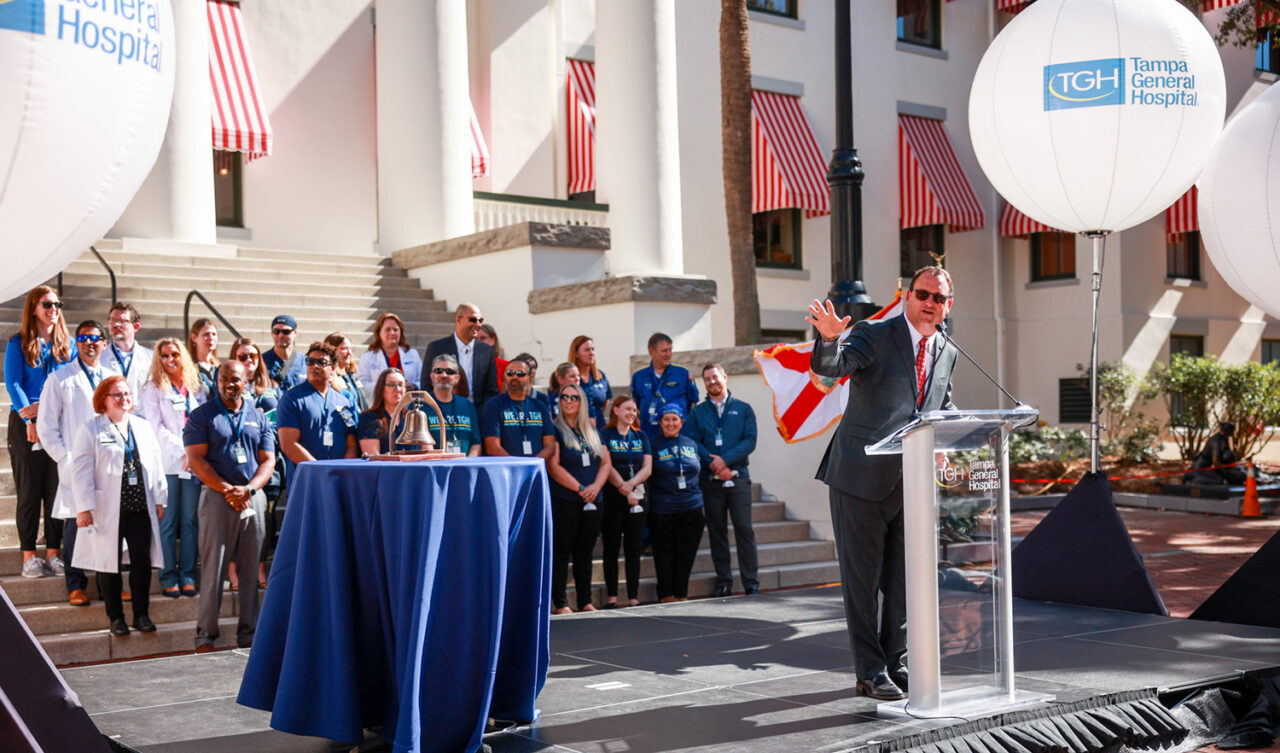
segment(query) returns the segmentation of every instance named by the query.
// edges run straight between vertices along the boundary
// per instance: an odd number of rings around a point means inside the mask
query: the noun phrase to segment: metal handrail
[[[198,297],[215,317],[238,339],[242,337],[236,329],[204,295],[197,290],[193,289],[187,295],[184,302],[184,332],[190,333],[190,306],[193,297]]]
[[[94,246],[90,246],[90,250],[100,263],[106,270],[110,278],[112,307],[118,302],[116,276],[113,270],[105,259]],[[61,272],[59,278],[59,283],[61,287]]]

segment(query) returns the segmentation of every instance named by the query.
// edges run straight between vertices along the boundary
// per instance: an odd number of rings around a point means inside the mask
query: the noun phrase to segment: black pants
[[[56,462],[43,449],[34,449],[27,439],[26,424],[16,411],[11,411],[8,424],[7,439],[16,490],[16,521],[21,551],[34,551],[38,540],[41,515],[43,511],[46,548],[61,549],[64,521],[52,518],[52,510],[58,487],[58,475]]]
[[[624,550],[627,591],[629,599],[638,599],[641,558],[644,546],[643,537],[648,515],[641,513],[632,513],[626,498],[610,484],[605,489],[602,521],[601,522],[603,545],[602,567],[608,597],[618,597],[618,573],[617,560],[620,547]]]
[[[122,512],[119,521],[119,540],[127,541],[130,554],[129,580],[132,597],[132,609],[135,622],[140,617],[149,615],[149,600],[152,576],[150,557],[151,549],[152,529],[148,512]],[[103,600],[108,619],[113,620],[124,617],[121,597],[122,585],[122,576],[117,573],[97,573],[98,588]],[[120,557],[118,553],[117,564]]]
[[[703,508],[688,511],[666,514],[649,513],[649,524],[657,584],[657,595],[659,599],[670,597],[686,598],[688,594],[688,583],[705,524]]]
[[[584,503],[578,497],[572,500],[552,498],[553,526],[553,569],[552,596],[554,607],[558,609],[567,606],[567,569],[572,559],[577,606],[579,610],[591,602],[592,550],[600,531],[601,510],[583,511]],[[598,499],[596,503],[598,509],[604,500]]]
[[[832,487],[829,491],[833,529],[841,576],[847,626],[858,679],[869,679],[882,670],[895,671],[903,662],[906,650],[905,556],[902,486],[900,481],[884,500],[872,501],[846,494]]]
[[[701,484],[712,558],[716,573],[716,587],[731,588],[733,583],[727,522],[732,521],[741,583],[744,589],[758,587],[758,566],[757,547],[751,518],[752,512],[751,489],[749,481],[735,480],[733,487],[725,487],[721,480],[713,480]]]

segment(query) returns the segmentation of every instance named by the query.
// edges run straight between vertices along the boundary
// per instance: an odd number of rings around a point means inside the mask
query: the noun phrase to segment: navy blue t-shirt
[[[509,394],[503,394],[486,400],[481,421],[481,433],[484,438],[498,437],[504,450],[512,456],[534,456],[542,449],[542,437],[555,435],[550,413],[543,401],[528,398],[519,402],[513,401]],[[524,443],[527,439],[530,452],[524,452]]]
[[[698,483],[700,464],[697,444],[685,436],[680,435],[673,439],[663,436],[654,441],[653,471],[648,483],[651,513],[668,514],[688,511],[702,507],[703,499]],[[684,479],[685,489],[680,489],[680,478]]]
[[[614,428],[606,428],[601,433],[601,441],[609,452],[612,466],[616,469],[624,481],[628,480],[642,469],[645,455],[651,455],[652,451],[649,439],[642,431],[632,430],[624,437]]]
[[[308,382],[303,382],[285,393],[278,403],[276,414],[276,424],[278,428],[292,428],[300,431],[300,443],[316,460],[339,459],[344,458],[348,435],[354,435],[357,427],[357,418],[345,397],[336,389],[329,387],[323,396]],[[332,443],[327,446],[323,442],[325,430],[332,431]],[[291,471],[294,464],[286,458],[286,463]]]
[[[281,389],[286,391],[306,381],[307,376],[306,365],[307,354],[295,350],[295,356],[291,367],[286,374],[284,370],[285,361],[276,354],[273,347],[261,353],[262,363],[266,368],[270,377]]]
[[[459,452],[467,453],[473,445],[481,445],[480,425],[474,405],[469,398],[454,395],[448,403],[436,401],[445,420],[446,442],[456,445]],[[434,411],[425,410],[433,439],[438,441],[439,421]],[[535,452],[540,448],[540,442]]]
[[[215,396],[189,413],[183,432],[184,446],[208,445],[206,459],[221,478],[234,485],[246,485],[259,468],[258,452],[275,453],[274,435],[270,423],[262,413],[248,401],[242,401],[241,410],[233,414],[223,403],[221,397]],[[237,462],[235,448],[238,443],[244,446],[244,463]]]
[[[567,441],[562,432],[557,429],[556,435],[559,452],[559,464],[584,486],[594,483],[600,468],[601,458],[593,453],[585,440],[574,435],[578,448],[574,447],[575,442]],[[582,501],[576,489],[567,488],[552,478],[551,492],[552,498],[566,501]]]

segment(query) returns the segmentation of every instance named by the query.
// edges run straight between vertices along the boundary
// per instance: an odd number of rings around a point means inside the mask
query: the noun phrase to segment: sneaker
[[[58,555],[52,555],[47,560],[47,568],[53,576],[65,576],[65,565]]]
[[[21,575],[26,578],[39,578],[44,577],[49,574],[45,560],[37,556],[33,556],[22,565]]]

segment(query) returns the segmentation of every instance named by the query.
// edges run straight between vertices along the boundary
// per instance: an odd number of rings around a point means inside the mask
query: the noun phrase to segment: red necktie
[[[917,377],[918,399],[918,406],[923,404],[925,380],[925,358],[928,341],[928,338],[921,338],[916,357],[915,364]]]

